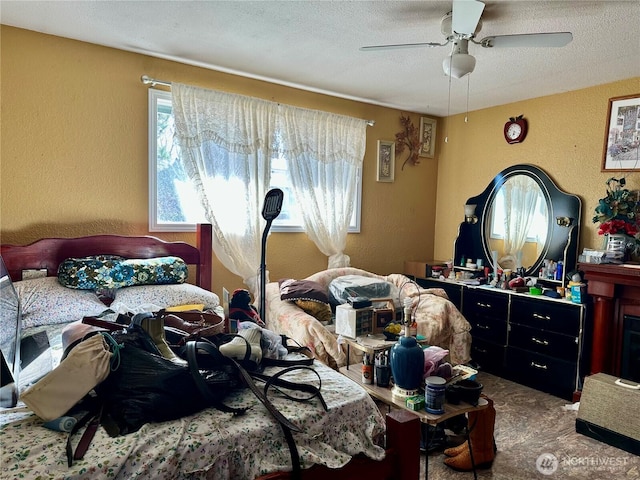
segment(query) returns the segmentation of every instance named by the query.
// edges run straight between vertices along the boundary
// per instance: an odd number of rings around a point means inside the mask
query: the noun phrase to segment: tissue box
[[[336,311],[335,324],[335,333],[352,338],[372,333],[373,319],[373,307],[368,307],[359,309],[355,309],[350,305],[347,304],[337,305]]]

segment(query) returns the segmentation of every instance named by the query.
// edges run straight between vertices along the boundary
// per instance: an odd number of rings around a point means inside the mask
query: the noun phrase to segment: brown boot
[[[469,442],[465,441],[463,443],[455,447],[453,447],[445,449],[443,453],[448,457],[452,457],[456,456],[460,454],[466,450],[468,450],[468,443]],[[471,420],[471,415],[477,412],[471,412],[470,415],[470,422]]]
[[[494,442],[493,438],[496,414],[493,401],[487,397],[488,405],[485,409],[470,413],[469,416],[471,451],[467,446],[467,441],[457,448],[463,449],[458,455],[445,459],[444,463],[455,470],[464,471],[469,471],[473,469],[471,458],[471,453],[473,454],[473,462],[477,468],[487,468],[491,465],[495,457]]]

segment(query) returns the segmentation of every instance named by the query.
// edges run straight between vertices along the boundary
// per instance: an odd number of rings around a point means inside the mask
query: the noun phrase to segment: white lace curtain
[[[214,232],[213,249],[217,257],[228,270],[240,276],[258,302],[261,235],[266,223],[260,214],[264,197],[270,186],[271,159],[285,154],[297,203],[301,205],[305,230],[322,252],[338,265],[348,265],[348,257],[344,255],[348,225],[354,208],[352,201],[357,171],[362,165],[366,134],[366,121],[358,119],[282,105],[260,99],[172,83],[172,98],[177,140],[181,147],[185,169],[198,190],[208,221],[212,223]]]
[[[517,259],[526,243],[528,234],[539,204],[540,190],[534,179],[526,175],[519,175],[511,178],[503,185],[504,193],[505,228],[504,247],[504,256],[500,258],[499,263],[504,268],[515,268],[517,264]]]
[[[354,212],[358,174],[361,168],[365,150],[366,130],[367,121],[323,112],[291,108],[281,111],[283,142],[283,155],[287,160],[289,178],[303,218],[304,230],[321,252],[329,257],[327,268],[350,267],[350,257],[344,253],[350,221]]]

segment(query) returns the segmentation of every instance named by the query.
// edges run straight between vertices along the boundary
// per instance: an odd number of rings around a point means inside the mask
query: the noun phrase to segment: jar
[[[441,414],[445,413],[444,405],[445,399],[446,380],[444,378],[436,376],[430,376],[425,379],[425,409],[428,413],[437,414]]]

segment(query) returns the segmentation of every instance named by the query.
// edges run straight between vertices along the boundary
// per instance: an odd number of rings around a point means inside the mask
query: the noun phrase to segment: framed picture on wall
[[[435,153],[436,131],[437,121],[434,119],[426,117],[421,117],[420,126],[420,149],[419,156],[423,157],[434,158]]]
[[[378,140],[377,145],[377,173],[376,180],[379,182],[394,182],[395,160],[395,142],[389,141]]]
[[[609,98],[609,104],[604,143],[602,171],[623,171],[640,170],[640,93],[628,96]]]

